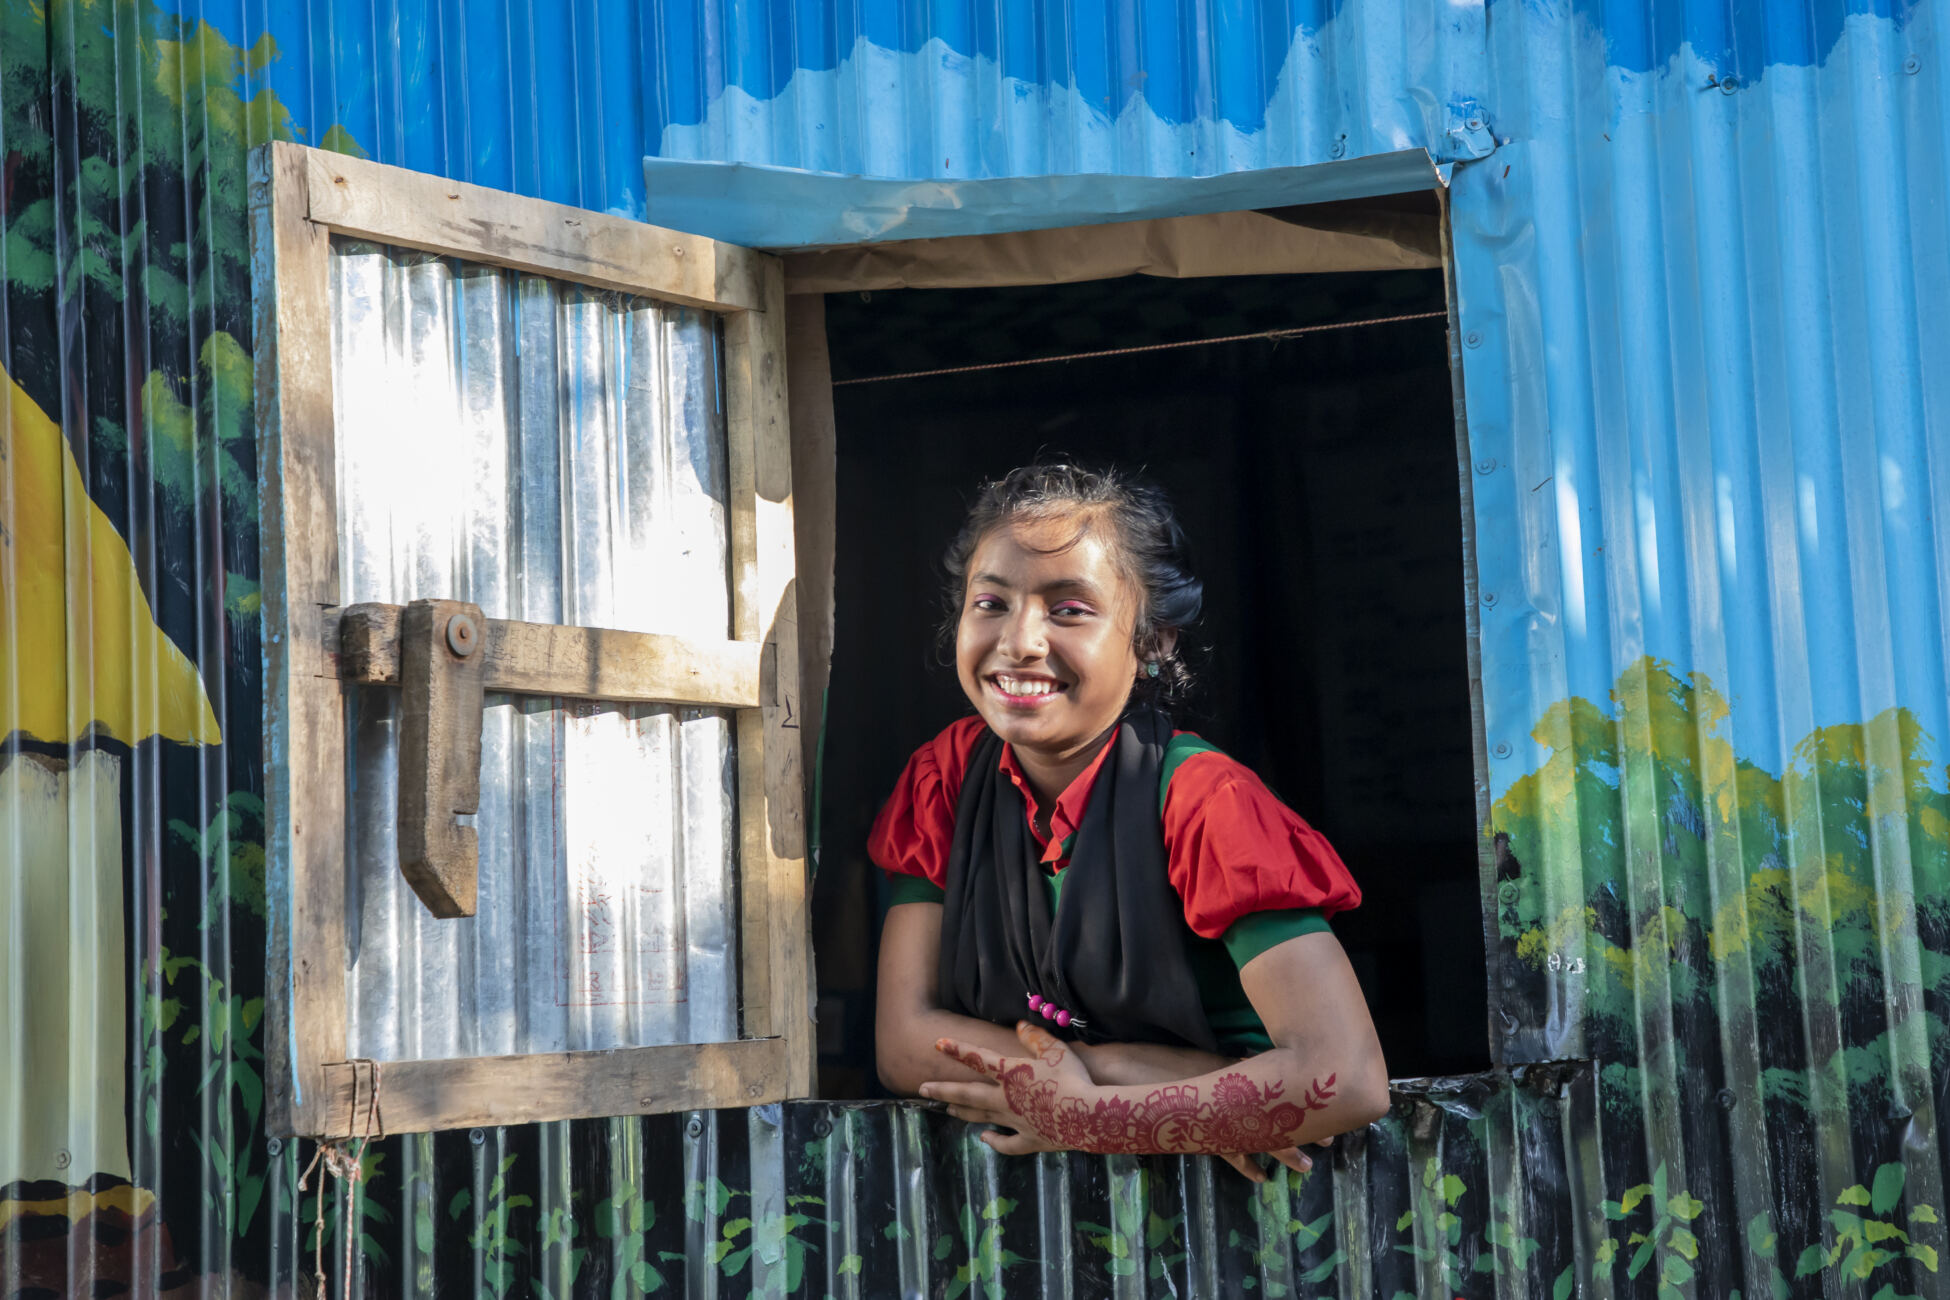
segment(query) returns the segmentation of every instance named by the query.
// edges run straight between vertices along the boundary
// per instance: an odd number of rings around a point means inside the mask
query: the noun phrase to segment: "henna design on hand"
[[[1299,1101],[1285,1099],[1281,1083],[1257,1084],[1244,1073],[1229,1073],[1216,1080],[1209,1102],[1192,1083],[1162,1085],[1137,1102],[1115,1094],[1092,1105],[1080,1098],[1062,1095],[1056,1080],[1040,1076],[1033,1061],[1004,1066],[997,1075],[1012,1111],[1025,1119],[1046,1139],[1066,1147],[1100,1153],[1196,1153],[1227,1154],[1274,1150],[1294,1144],[1307,1114],[1323,1110],[1335,1093],[1336,1073],[1312,1082]]]

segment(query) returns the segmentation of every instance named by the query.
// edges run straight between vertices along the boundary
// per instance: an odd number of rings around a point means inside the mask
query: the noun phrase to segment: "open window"
[[[897,725],[833,726],[824,749],[821,816],[822,864],[813,918],[819,973],[822,1093],[857,1096],[873,1090],[874,933],[888,894],[863,853],[870,823],[910,752],[968,707],[952,671],[932,662],[940,559],[978,482],[1045,454],[1139,469],[1172,492],[1206,584],[1207,622],[1192,638],[1202,683],[1176,719],[1243,761],[1337,845],[1367,897],[1333,925],[1362,982],[1391,1068],[1399,1077],[1488,1069],[1477,768],[1480,683],[1471,663],[1468,467],[1457,425],[1438,200],[1425,191],[1341,204],[814,252],[787,257],[788,289],[822,295],[834,395],[836,562],[830,716],[908,719]]]
[[[268,1073],[272,1130],[329,1137],[741,1105],[811,1092],[792,484],[785,393],[783,273],[776,258],[707,239],[282,143],[253,155],[268,825],[274,907]]]

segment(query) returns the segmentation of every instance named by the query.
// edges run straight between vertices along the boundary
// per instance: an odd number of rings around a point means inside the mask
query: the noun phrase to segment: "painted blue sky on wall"
[[[1010,82],[1068,88],[1113,116],[1139,96],[1167,123],[1219,118],[1248,133],[1258,129],[1296,36],[1311,40],[1335,18],[1341,0],[1222,0],[1190,7],[1173,0],[889,2],[834,6],[826,0],[781,0],[740,4],[709,0],[570,0],[547,22],[507,5],[464,9],[454,0],[398,0],[374,5],[313,7],[253,0],[164,0],[164,7],[211,23],[234,43],[250,47],[268,30],[282,53],[267,72],[279,97],[315,122],[342,121],[355,136],[377,134],[397,121],[409,136],[509,85],[560,86],[560,95],[536,94],[530,122],[509,121],[515,136],[576,141],[580,151],[652,153],[666,126],[699,124],[728,85],[764,101],[782,93],[795,71],[830,72],[864,41],[882,50],[911,53],[936,40],[951,54],[993,62]],[[1605,38],[1611,66],[1635,73],[1665,66],[1685,45],[1708,66],[1752,81],[1768,66],[1818,64],[1833,47],[1849,14],[1875,15],[1905,26],[1918,0],[1703,1],[1639,7],[1573,0],[1572,9]],[[561,117],[594,97],[607,111],[556,132]],[[1427,24],[1464,21],[1467,8],[1431,4]],[[424,90],[395,104],[381,103],[380,85]],[[1404,42],[1429,39],[1410,27]]]

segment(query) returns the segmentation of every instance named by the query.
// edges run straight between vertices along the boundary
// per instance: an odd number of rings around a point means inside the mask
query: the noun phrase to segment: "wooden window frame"
[[[388,1133],[757,1104],[812,1095],[805,846],[791,456],[786,393],[784,274],[777,257],[701,237],[279,141],[253,151],[250,171],[261,537],[266,815],[272,898],[267,1043],[268,1128],[279,1135],[358,1136],[369,1120]],[[340,612],[330,258],[332,235],[351,235],[723,314],[733,625],[728,643],[494,623],[487,632],[600,646],[527,680],[531,693],[735,706],[738,780],[740,1034],[736,1041],[476,1058],[384,1062],[378,1114],[369,1116],[376,1071],[347,1052],[345,710],[338,647]],[[635,669],[599,671],[631,655]]]

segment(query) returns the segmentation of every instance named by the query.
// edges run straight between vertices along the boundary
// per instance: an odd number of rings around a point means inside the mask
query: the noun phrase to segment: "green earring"
[[[1147,676],[1154,679],[1159,676],[1160,670],[1160,664],[1156,661],[1149,661],[1146,666]]]

